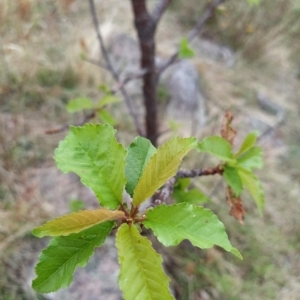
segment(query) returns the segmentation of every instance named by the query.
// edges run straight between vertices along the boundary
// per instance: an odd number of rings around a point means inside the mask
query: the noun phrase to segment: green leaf
[[[93,253],[95,247],[102,245],[113,226],[114,222],[104,222],[106,223],[99,224],[79,233],[66,236],[53,238],[47,248],[43,250],[39,258],[39,262],[35,269],[37,276],[37,278],[33,280],[32,286],[37,292],[44,293],[53,292],[61,288],[65,288],[69,286],[73,279],[73,274],[77,266],[84,267]]]
[[[222,137],[216,136],[212,136],[214,137],[208,137],[203,139],[202,142],[199,142],[196,148],[199,151],[201,151],[209,153],[217,157],[221,160],[227,162],[235,162],[234,158],[231,145],[224,139]]]
[[[102,84],[98,86],[98,89],[102,92],[106,94],[110,94],[111,92],[111,91],[107,85],[103,84]]]
[[[264,207],[265,201],[264,193],[262,187],[261,183],[254,173],[242,168],[238,168],[238,172],[243,184],[243,186],[247,188],[255,201],[259,211],[261,215]]]
[[[138,205],[140,204],[149,197],[153,195],[155,191],[163,185],[170,178],[175,175],[181,162],[183,158],[189,151],[195,147],[196,143],[196,138],[178,138],[178,137],[168,141],[160,147],[158,148],[156,153],[150,159],[134,191],[133,200],[133,205]]]
[[[262,155],[262,150],[260,147],[256,146],[254,146],[247,151],[241,156],[237,159],[237,164],[243,168],[248,170],[251,171],[255,168],[262,168],[263,164]]]
[[[109,112],[105,110],[102,110],[98,112],[99,116],[104,124],[105,123],[106,123],[112,126],[116,125],[117,122],[116,121],[111,114],[107,113]]]
[[[154,232],[160,242],[166,246],[177,246],[183,239],[188,239],[193,245],[203,249],[210,248],[214,245],[217,245],[232,253],[241,259],[242,257],[238,250],[232,247],[232,246],[225,231],[224,225],[220,222],[216,215],[209,210],[202,207],[192,205],[192,204],[183,203],[169,206],[164,204],[147,211],[146,219],[143,223],[146,228],[151,228]]]
[[[40,238],[46,236],[65,236],[73,233],[77,233],[96,225],[102,223],[113,220],[120,220],[125,216],[123,212],[118,210],[117,211],[113,211],[105,209],[100,209],[96,210],[85,210],[69,214],[55,219],[47,222],[43,225],[34,229],[32,234]]]
[[[239,156],[254,146],[257,140],[258,134],[258,132],[256,131],[253,132],[247,135],[242,144],[240,148],[236,154],[235,157],[237,157]]]
[[[179,189],[174,189],[172,196],[176,202],[177,203],[181,203],[185,202],[195,204],[199,204],[207,202],[210,202],[210,200],[207,196],[197,189],[192,189],[188,191],[178,190]]]
[[[260,4],[261,0],[247,0],[247,2],[251,5],[252,5],[256,6]]]
[[[136,137],[127,150],[128,154],[126,158],[125,175],[127,179],[126,190],[133,197],[133,192],[150,158],[156,153],[156,149],[149,140],[142,137]]]
[[[112,209],[116,209],[122,201],[122,195],[126,180],[124,173],[126,151],[122,145],[118,144],[114,136],[116,131],[110,126],[105,124],[86,124],[82,127],[77,127],[71,126],[70,131],[66,138],[61,142],[55,152],[55,158],[57,166],[63,173],[74,172],[81,178],[82,183],[91,188],[103,206]]]
[[[85,209],[85,205],[84,201],[80,200],[79,200],[74,199],[69,201],[69,208],[71,212],[76,212],[80,210],[84,210]]]
[[[195,54],[194,50],[190,47],[189,42],[187,39],[188,38],[183,38],[180,43],[178,57],[181,59],[194,57],[195,55]]]
[[[106,105],[108,104],[120,102],[120,99],[117,97],[110,94],[108,94],[101,98],[100,102],[99,100],[98,108],[102,109],[100,108],[102,108]]]
[[[175,189],[179,190],[183,190],[183,191],[189,186],[191,181],[190,178],[181,178],[177,180],[175,185]]]
[[[73,113],[84,110],[85,109],[93,109],[95,106],[92,100],[91,99],[82,97],[83,98],[76,98],[69,101],[67,105],[67,110],[69,113]]]
[[[165,274],[162,268],[162,260],[161,255],[157,254],[153,248],[150,241],[146,238],[140,235],[136,227],[123,224],[118,231],[116,239],[116,246],[118,250],[119,263],[121,268],[119,278],[120,287],[123,292],[123,296],[125,300],[170,300],[175,298],[170,294],[168,286],[170,279]]]
[[[228,185],[232,188],[235,193],[236,196],[239,196],[241,193],[243,189],[243,185],[240,177],[236,168],[225,165],[224,168],[223,176]]]

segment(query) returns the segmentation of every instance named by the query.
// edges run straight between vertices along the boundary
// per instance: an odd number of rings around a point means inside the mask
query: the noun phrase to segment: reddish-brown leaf
[[[229,111],[226,111],[222,124],[221,131],[221,136],[226,140],[232,145],[233,145],[233,142],[236,135],[236,131],[232,128],[231,124],[233,119],[233,117],[232,113],[228,110]]]
[[[241,197],[236,197],[236,196],[233,190],[228,186],[226,189],[226,198],[227,202],[231,209],[230,210],[229,214],[236,218],[242,225],[244,222],[244,216],[246,212],[243,207]]]

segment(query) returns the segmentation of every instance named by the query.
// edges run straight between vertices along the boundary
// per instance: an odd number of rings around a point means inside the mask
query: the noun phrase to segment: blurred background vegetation
[[[206,251],[200,251],[185,244],[181,247],[169,250],[175,262],[173,270],[168,270],[173,280],[174,288],[179,289],[183,300],[213,299],[244,300],[261,299],[299,300],[300,291],[300,197],[300,120],[300,0],[262,0],[258,6],[250,6],[247,1],[229,0],[219,8],[202,33],[202,37],[217,44],[229,47],[236,57],[235,65],[230,68],[219,62],[199,56],[192,59],[200,75],[206,100],[207,124],[196,134],[201,137],[210,134],[218,134],[222,116],[226,109],[231,109],[236,117],[234,122],[240,138],[254,128],[264,135],[259,141],[265,152],[265,167],[259,172],[266,194],[266,210],[261,218],[248,195],[243,196],[247,213],[244,226],[228,215],[224,190],[216,178],[201,178],[193,183],[211,196],[212,201],[207,206],[215,212],[224,223],[233,244],[244,255],[244,261],[239,261],[216,248]],[[28,273],[35,261],[43,243],[31,237],[31,229],[49,218],[71,210],[74,205],[82,207],[82,203],[76,200],[87,197],[72,186],[66,191],[66,186],[70,183],[55,169],[52,157],[55,148],[66,132],[46,136],[45,131],[77,120],[82,117],[82,113],[72,116],[65,110],[68,100],[81,96],[98,97],[100,85],[113,83],[106,72],[82,60],[82,54],[98,59],[98,47],[91,21],[87,1],[71,0],[1,0],[0,5],[0,246],[0,299],[43,299],[31,291]],[[175,0],[160,26],[157,37],[158,54],[166,57],[173,52],[177,43],[187,34],[201,14],[206,1],[192,0]],[[102,30],[106,40],[112,32],[127,32],[134,35],[129,1],[96,1]],[[134,137],[135,130],[117,102],[111,110],[118,122],[119,139],[126,144]],[[207,157],[202,162],[190,160],[187,164],[201,166],[211,166]],[[262,105],[260,94],[266,99],[267,105]],[[57,201],[51,206],[50,200]]]

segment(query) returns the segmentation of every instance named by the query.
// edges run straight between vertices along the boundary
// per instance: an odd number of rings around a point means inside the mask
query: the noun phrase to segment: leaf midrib
[[[95,160],[91,158],[91,156],[87,153],[89,152],[85,150],[80,142],[80,138],[79,140],[75,134],[74,135],[76,138],[76,140],[81,149],[86,153],[87,157],[91,160],[93,164],[98,170],[107,185],[112,192],[115,197],[120,204],[121,202],[117,194],[116,194],[114,189],[108,181],[108,178],[105,176],[104,175],[101,168],[95,164]],[[114,136],[113,139],[116,143],[118,147],[119,145],[116,140]],[[98,149],[97,156],[99,152],[99,146]],[[89,141],[91,141],[91,139],[89,136]],[[97,132],[97,136],[99,137],[99,135]],[[107,152],[106,150],[105,155],[107,156],[106,152]]]
[[[144,268],[142,262],[143,259],[139,257],[138,253],[138,249],[137,251],[136,246],[142,246],[134,243],[134,238],[132,233],[131,228],[129,228],[131,240],[135,254],[135,258],[136,257],[141,268],[144,279],[145,283],[146,281],[146,286],[148,293],[151,297],[151,299],[156,299],[152,297],[152,292],[148,285],[148,280],[145,274]],[[146,261],[149,263],[155,266],[152,262]],[[152,291],[156,294],[159,294],[154,291]],[[143,246],[143,247],[147,248],[144,245]],[[156,283],[158,282],[153,281]],[[143,238],[142,235],[141,238]],[[150,281],[152,280],[150,279],[149,279]]]

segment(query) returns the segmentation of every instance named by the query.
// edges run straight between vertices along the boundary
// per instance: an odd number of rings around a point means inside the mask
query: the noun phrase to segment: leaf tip
[[[38,227],[34,229],[33,228],[32,233],[33,235],[38,238],[42,238],[44,236],[41,232],[39,228],[41,227]]]
[[[231,250],[232,255],[233,254],[240,259],[243,260],[243,256],[241,254],[238,249],[233,247]]]

